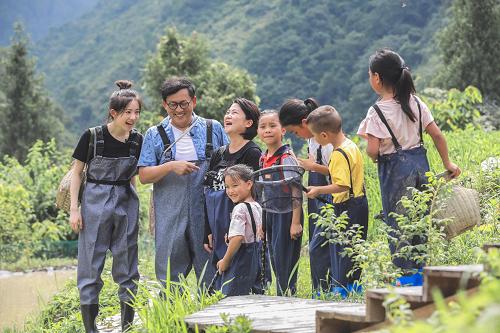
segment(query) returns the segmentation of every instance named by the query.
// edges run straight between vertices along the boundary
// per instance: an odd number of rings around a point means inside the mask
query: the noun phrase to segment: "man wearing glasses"
[[[167,111],[168,115],[159,125],[149,128],[145,134],[139,162],[139,177],[142,183],[153,183],[153,198],[155,221],[155,269],[157,279],[164,284],[166,280],[167,266],[170,259],[170,281],[178,281],[181,274],[186,277],[193,267],[198,279],[202,278],[207,286],[214,274],[213,265],[207,264],[210,255],[203,249],[204,226],[203,181],[212,151],[229,142],[219,121],[202,118],[195,114],[196,100],[194,85],[187,78],[172,78],[165,81],[161,88],[163,108]],[[203,277],[201,276],[206,264],[206,270]]]

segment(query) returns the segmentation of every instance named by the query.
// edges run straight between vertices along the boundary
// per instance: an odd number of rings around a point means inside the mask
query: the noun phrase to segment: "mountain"
[[[288,97],[317,97],[322,104],[332,104],[343,114],[345,126],[350,130],[354,129],[375,99],[367,80],[368,57],[378,48],[391,47],[399,52],[418,76],[418,67],[427,65],[429,59],[435,59],[434,33],[442,26],[445,10],[449,1],[343,0],[332,1],[278,0],[229,1],[215,0],[131,0],[111,1],[99,0],[86,14],[51,31],[48,36],[35,45],[41,71],[45,73],[47,85],[56,99],[75,120],[75,128],[80,129],[105,119],[107,101],[115,80],[125,78],[139,82],[148,55],[155,51],[155,45],[166,27],[174,26],[184,34],[196,32],[205,36],[210,43],[213,57],[246,69],[255,76],[262,108],[277,107]]]
[[[37,41],[47,36],[50,29],[59,27],[65,23],[76,19],[84,13],[91,9],[98,0],[2,0],[0,3],[0,45],[4,46],[9,44],[10,37],[13,32],[13,26],[14,22],[21,21],[33,40]]]

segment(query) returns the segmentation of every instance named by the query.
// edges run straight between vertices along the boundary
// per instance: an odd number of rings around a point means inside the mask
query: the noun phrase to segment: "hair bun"
[[[319,107],[319,103],[313,98],[312,97],[305,99],[303,102],[304,104],[307,108],[309,113],[313,111],[314,110]]]
[[[119,88],[120,90],[125,89],[130,89],[132,86],[132,82],[127,80],[117,80],[119,81],[115,81],[115,83]]]

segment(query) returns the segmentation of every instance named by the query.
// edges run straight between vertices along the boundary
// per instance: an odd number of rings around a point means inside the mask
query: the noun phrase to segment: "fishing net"
[[[254,180],[254,185],[253,185],[255,200],[262,206],[263,210],[274,213],[283,213],[290,212],[295,208],[302,206],[303,194],[302,176],[305,170],[302,167],[290,165],[279,165],[255,171],[253,176]]]

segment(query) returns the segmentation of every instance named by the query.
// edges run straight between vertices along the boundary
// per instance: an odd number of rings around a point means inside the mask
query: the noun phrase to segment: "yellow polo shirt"
[[[329,171],[332,183],[341,186],[351,187],[350,178],[350,174],[352,174],[352,179],[354,196],[357,197],[363,195],[364,172],[363,163],[363,159],[360,151],[356,144],[349,139],[347,139],[338,147],[345,152],[349,160],[350,165],[350,169],[347,161],[341,152],[334,150],[331,155],[329,163]],[[349,199],[349,191],[332,194],[334,203],[340,203]]]

